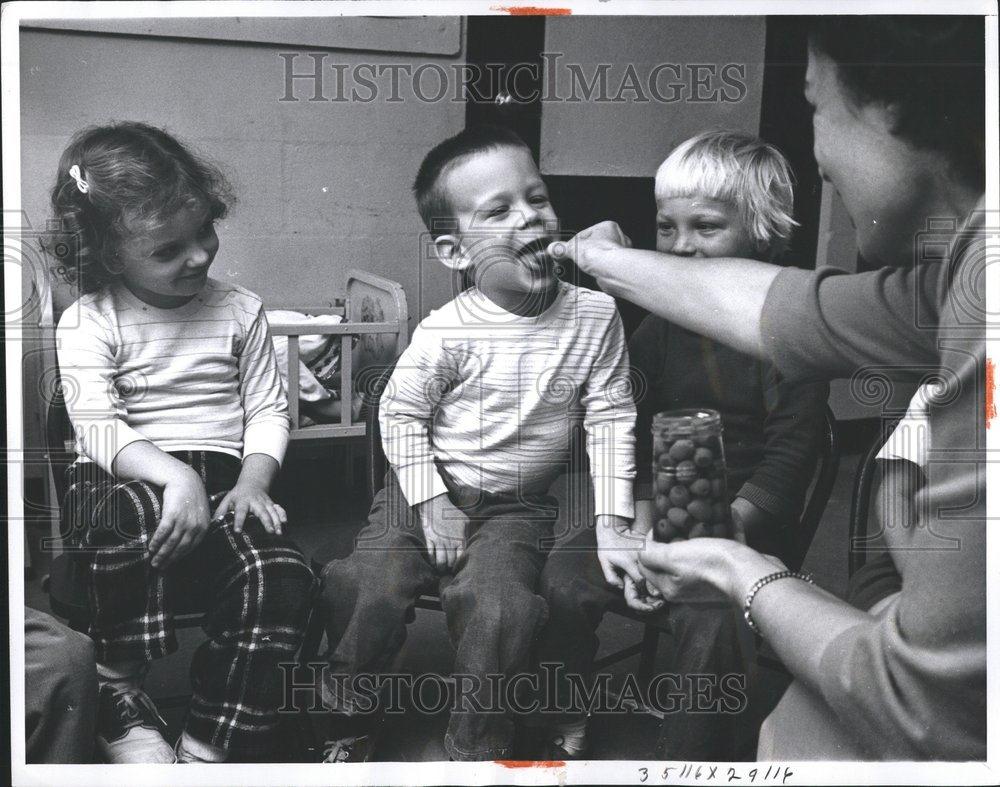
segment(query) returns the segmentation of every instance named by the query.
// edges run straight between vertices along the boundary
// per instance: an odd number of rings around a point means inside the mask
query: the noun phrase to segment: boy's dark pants
[[[668,616],[673,648],[668,668],[679,680],[661,683],[659,695],[662,708],[680,706],[679,711],[665,714],[657,746],[656,758],[671,760],[733,760],[737,717],[732,711],[706,712],[690,707],[697,699],[698,675],[711,676],[702,680],[702,708],[719,707],[723,701],[718,682],[726,674],[735,674],[745,681],[738,639],[738,624],[733,608],[721,602],[673,604],[656,614]],[[588,683],[593,677],[593,665],[599,643],[595,632],[606,611],[622,599],[622,591],[607,584],[597,558],[594,529],[585,527],[580,533],[556,543],[542,573],[539,590],[549,606],[549,621],[538,644],[538,662],[555,662],[564,666],[564,675],[578,674]],[[560,708],[569,701],[566,683],[559,687]],[[746,704],[731,689],[727,705]],[[675,693],[678,681],[682,692],[671,701],[666,692]]]
[[[454,760],[484,760],[508,757],[514,735],[513,722],[506,711],[504,696],[492,697],[495,682],[529,670],[534,643],[547,618],[546,604],[535,590],[546,557],[540,543],[551,534],[557,502],[549,496],[485,495],[477,491],[453,487],[448,496],[470,519],[466,549],[453,574],[438,575],[429,562],[418,512],[407,505],[393,471],[388,473],[385,487],[374,499],[366,527],[360,532],[352,556],[331,562],[324,568],[322,599],[331,650],[323,690],[325,702],[333,710],[349,713],[362,709],[358,694],[350,689],[355,675],[386,673],[405,641],[407,616],[418,596],[440,584],[441,600],[456,653],[453,674],[469,690],[452,712],[445,739],[445,749]]]

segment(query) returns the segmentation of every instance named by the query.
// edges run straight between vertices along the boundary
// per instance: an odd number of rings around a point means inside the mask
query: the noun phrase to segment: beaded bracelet
[[[743,616],[748,626],[755,634],[760,635],[760,631],[752,619],[751,614],[751,605],[757,593],[765,586],[774,581],[785,578],[796,578],[811,584],[815,584],[813,579],[810,574],[794,571],[786,570],[773,573],[765,576],[755,582],[746,595],[743,608]]]

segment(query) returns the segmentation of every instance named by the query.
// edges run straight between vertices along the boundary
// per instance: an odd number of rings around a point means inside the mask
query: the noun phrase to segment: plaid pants
[[[70,468],[67,494],[62,508],[63,532],[81,560],[86,560],[91,621],[89,633],[95,643],[98,661],[155,660],[178,649],[172,615],[178,609],[207,612],[203,626],[208,638],[195,652],[190,671],[193,693],[185,729],[196,738],[225,749],[251,748],[277,721],[277,708],[281,706],[283,679],[278,663],[292,661],[303,636],[317,583],[300,552],[288,539],[268,533],[254,516],[248,519],[242,533],[235,533],[231,522],[212,524],[200,545],[164,570],[152,568],[146,549],[162,511],[162,489],[140,481],[119,482],[93,463],[77,463]],[[231,489],[240,472],[240,460],[225,454],[208,452],[179,452],[171,454],[199,472],[209,496]]]

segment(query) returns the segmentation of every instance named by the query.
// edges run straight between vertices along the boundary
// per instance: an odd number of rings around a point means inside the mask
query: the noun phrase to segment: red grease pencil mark
[[[498,7],[491,7],[493,10],[504,11],[513,16],[532,16],[536,15],[553,16],[566,16],[571,15],[572,11],[570,8],[552,8],[529,6],[517,6],[511,7],[502,6]]]
[[[994,395],[996,386],[995,375],[995,365],[992,359],[986,358],[986,376],[985,385],[986,389],[985,410],[985,414],[986,428],[990,428],[991,422],[997,415],[997,408],[994,399]]]
[[[495,762],[505,768],[560,768],[565,767],[565,761],[559,761],[509,760],[496,760]]]

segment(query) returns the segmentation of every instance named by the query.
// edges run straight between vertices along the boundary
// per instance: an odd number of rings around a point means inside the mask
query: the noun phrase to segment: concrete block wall
[[[421,159],[432,145],[464,127],[465,108],[462,102],[445,100],[433,103],[417,100],[404,78],[401,102],[308,101],[314,93],[310,83],[295,82],[293,96],[301,100],[287,102],[283,53],[299,53],[292,62],[296,74],[312,70],[309,52],[326,51],[324,94],[335,95],[333,63],[352,69],[360,63],[409,64],[437,63],[445,68],[464,59],[464,50],[454,55],[425,55],[386,51],[319,50],[315,47],[24,28],[21,37],[22,200],[24,213],[33,227],[42,227],[49,216],[48,199],[59,155],[74,132],[87,125],[126,119],[142,120],[166,128],[224,167],[235,185],[239,202],[219,228],[221,247],[212,275],[237,282],[285,306],[319,305],[343,292],[345,271],[356,266],[400,281],[406,291],[414,321],[450,298],[448,278],[438,266],[422,261],[420,243],[423,229],[409,188]],[[65,306],[73,294],[63,286],[55,292],[56,307]],[[239,19],[213,21],[214,25],[239,24]]]

